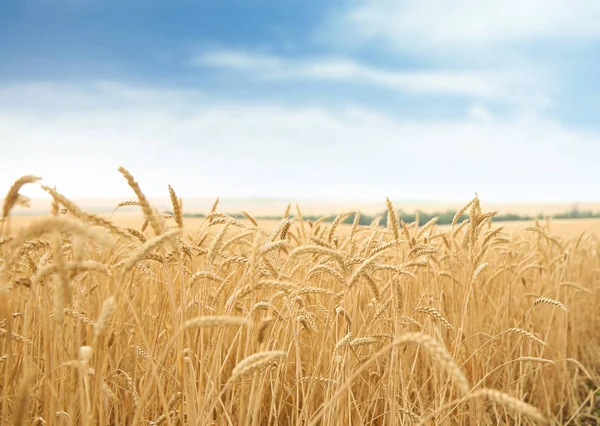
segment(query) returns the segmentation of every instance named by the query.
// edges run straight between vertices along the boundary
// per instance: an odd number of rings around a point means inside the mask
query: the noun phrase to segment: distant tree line
[[[420,211],[409,213],[399,210],[397,212],[398,218],[407,223],[415,222],[418,218],[420,224],[424,224],[436,217],[438,218],[437,224],[442,225],[451,224],[453,219],[457,212],[456,210],[449,210],[445,212],[438,212],[428,213]],[[551,219],[569,219],[600,218],[600,213],[596,213],[591,211],[573,211],[551,215]],[[538,219],[543,219],[548,216],[540,214],[536,216],[521,215],[515,214],[505,214],[492,217],[494,222],[517,221],[524,221]],[[359,225],[370,225],[376,218],[380,217],[380,225],[387,226],[387,211],[377,215],[373,216],[361,214],[359,221]],[[203,213],[187,213],[183,217],[200,218],[205,218],[207,215]],[[278,216],[258,216],[254,219],[261,220],[277,220],[282,218]],[[304,215],[303,220],[315,221],[323,217],[314,215]],[[342,223],[352,224],[354,220],[355,214],[352,214],[344,219]],[[240,213],[227,214],[236,219],[245,219],[244,215]],[[332,222],[335,218],[334,214],[323,219],[324,222]],[[465,213],[458,219],[461,221],[469,218]],[[172,212],[166,212],[172,214]]]
[[[573,211],[568,212],[564,213],[556,214],[551,218],[558,219],[575,219],[582,218],[580,219],[589,218],[600,218],[600,213],[596,213],[591,211],[578,211]]]

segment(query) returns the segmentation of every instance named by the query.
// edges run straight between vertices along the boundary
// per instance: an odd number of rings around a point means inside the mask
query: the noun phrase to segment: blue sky
[[[0,186],[7,188],[17,176],[34,172],[72,197],[122,197],[129,191],[115,169],[120,164],[130,169],[150,195],[163,195],[169,182],[184,196],[257,196],[295,198],[417,199],[428,200],[468,200],[476,190],[485,201],[579,201],[599,199],[600,109],[600,2],[583,0],[571,4],[558,0],[454,1],[357,0],[320,2],[285,0],[224,1],[4,0],[0,6]]]

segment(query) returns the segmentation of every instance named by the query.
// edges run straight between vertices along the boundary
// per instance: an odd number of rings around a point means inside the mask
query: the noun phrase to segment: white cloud
[[[468,0],[357,0],[347,11],[334,17],[332,24],[337,35],[348,40],[380,42],[405,50],[451,49],[456,52],[461,49],[489,49],[499,45],[552,39],[591,40],[600,38],[600,2],[593,0],[580,0],[572,2],[561,0],[482,0],[478,1]]]
[[[202,53],[195,59],[195,63],[200,66],[243,72],[245,76],[261,80],[296,80],[300,79],[334,81],[355,85],[364,84],[386,88],[405,93],[427,95],[452,95],[532,105],[539,107],[547,106],[550,101],[544,91],[549,84],[548,78],[538,75],[530,76],[501,69],[491,70],[484,69],[452,70],[439,69],[433,70],[405,71],[383,69],[346,59],[324,57],[297,59],[286,59],[281,57],[250,53],[245,51],[220,50]]]
[[[70,108],[77,109],[81,108],[92,109],[136,108],[141,111],[146,105],[154,103],[183,106],[189,103],[197,103],[202,95],[197,90],[169,89],[162,88],[154,90],[147,87],[143,88],[111,81],[97,81],[92,84],[88,81],[60,83],[29,82],[11,86],[0,86],[0,108],[21,109],[32,109],[42,111],[46,114],[51,114],[57,109]]]
[[[484,107],[480,105],[476,105],[469,109],[467,113],[467,117],[472,120],[486,123],[490,123],[493,121],[492,114]]]
[[[247,52],[226,50],[219,50],[204,53],[197,58],[197,64],[209,66],[237,69],[239,70],[268,69],[279,67],[283,65],[281,60],[273,56],[261,54],[251,54]]]
[[[121,86],[113,91],[103,91],[102,102],[90,102],[91,87],[80,96],[88,100],[45,110],[64,94],[64,86],[45,85],[43,90],[12,88],[16,93],[28,93],[25,104],[37,99],[44,107],[16,109],[5,103],[0,109],[0,137],[2,148],[0,187],[7,189],[13,179],[25,173],[39,174],[72,197],[128,196],[129,190],[115,168],[121,164],[131,169],[149,195],[164,195],[167,183],[172,183],[182,196],[283,196],[291,198],[382,198],[388,194],[398,199],[468,199],[476,189],[485,200],[582,200],[595,198],[599,176],[593,159],[600,155],[600,135],[580,132],[546,119],[526,117],[509,121],[460,119],[455,121],[410,121],[350,106],[344,109],[294,108],[271,105],[206,104],[199,100],[191,104],[188,96],[165,95],[159,90]],[[132,95],[127,106],[118,106],[124,89]],[[185,105],[187,114],[173,113]],[[70,94],[75,95],[82,89],[72,88]]]

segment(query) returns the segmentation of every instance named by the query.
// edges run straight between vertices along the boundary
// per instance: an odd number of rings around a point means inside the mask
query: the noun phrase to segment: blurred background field
[[[499,211],[499,214],[511,213],[519,215],[536,216],[542,212],[546,215],[569,213],[575,208],[585,211],[600,211],[600,203],[493,203],[487,204],[484,200],[485,207],[491,211]],[[225,200],[219,200],[219,207],[221,211],[238,214],[243,210],[256,217],[268,215],[269,219],[262,218],[256,219],[262,228],[270,230],[280,223],[280,219],[288,204],[285,200],[276,200],[265,203],[251,200],[245,205],[245,200]],[[383,215],[385,211],[385,202],[360,202],[353,206],[351,202],[308,202],[300,204],[303,214],[317,217],[326,216],[332,220],[338,213],[357,210],[372,216]],[[109,200],[84,200],[76,202],[83,208],[97,213],[123,227],[139,228],[145,221],[138,207],[129,207],[121,208],[111,216],[111,212],[120,200],[107,199]],[[600,218],[592,218],[568,219],[549,219],[550,230],[558,236],[577,236],[583,231],[600,235]],[[41,217],[49,211],[49,200],[33,200],[31,209],[15,208],[16,214],[10,220],[11,226],[22,227]],[[193,200],[189,203],[186,198],[185,205],[186,216],[184,220],[186,230],[193,232],[207,221],[202,217],[188,217],[191,215],[208,213],[215,200]],[[398,204],[403,211],[445,212],[459,208],[461,203],[431,202]],[[499,223],[509,232],[517,232],[529,225],[535,224],[535,220],[513,220]],[[166,211],[171,210],[167,200],[156,200],[155,205]],[[350,230],[350,224],[340,224],[340,230]],[[249,225],[251,224],[246,219],[239,219]],[[445,229],[448,225],[440,225],[440,229]],[[539,221],[546,223],[546,218]]]

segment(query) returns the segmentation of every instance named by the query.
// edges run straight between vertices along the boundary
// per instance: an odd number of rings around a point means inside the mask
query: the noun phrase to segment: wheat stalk
[[[138,198],[139,205],[141,207],[145,217],[150,225],[153,229],[156,235],[160,235],[163,231],[163,224],[159,220],[156,214],[150,205],[146,197],[142,191],[139,185],[129,171],[123,167],[119,166],[118,170],[125,178],[127,182],[130,187],[134,192]]]
[[[545,297],[541,297],[537,299],[536,299],[533,305],[533,307],[537,306],[541,304],[546,304],[557,307],[564,311],[565,312],[569,312],[569,309],[568,309],[561,303],[555,300]]]
[[[174,236],[180,234],[181,231],[178,229],[173,229],[155,237],[147,241],[144,245],[131,255],[124,261],[122,272],[123,275],[130,271],[136,264],[147,256],[153,249],[162,244],[165,240],[169,239]]]
[[[185,321],[183,327],[184,329],[195,328],[205,328],[221,326],[236,326],[236,327],[249,325],[250,321],[244,318],[232,316],[201,316]]]
[[[498,390],[492,389],[487,389],[483,388],[475,391],[469,395],[469,399],[485,398],[496,403],[504,406],[515,413],[527,416],[539,422],[544,422],[545,418],[538,409],[524,402]]]
[[[370,345],[378,342],[378,338],[374,337],[358,337],[353,339],[349,342],[350,346],[355,347],[366,345]]]
[[[94,344],[96,344],[98,340],[103,334],[106,329],[110,324],[115,312],[116,308],[116,300],[114,296],[109,296],[103,303],[100,314],[96,323],[97,324],[94,331]]]
[[[282,351],[265,351],[248,356],[238,363],[234,368],[230,377],[226,384],[230,384],[241,378],[250,376],[261,370],[263,368],[282,358],[286,358],[286,353]]]
[[[173,209],[175,222],[176,222],[179,228],[183,228],[183,216],[180,199],[177,196],[175,191],[171,185],[168,185],[169,194]]]
[[[425,313],[430,316],[434,318],[441,323],[447,328],[450,330],[454,330],[453,326],[452,326],[448,321],[440,312],[433,308],[429,307],[419,307],[415,309],[415,312],[418,312]]]
[[[518,328],[511,328],[506,331],[506,332],[514,334],[518,334],[534,342],[535,343],[540,345],[546,347],[548,346],[546,342],[536,336],[532,333],[526,330]]]
[[[23,186],[27,184],[31,184],[41,180],[41,177],[36,176],[32,175],[25,175],[16,180],[9,189],[7,194],[4,199],[2,213],[2,221],[7,218],[11,210],[17,202],[19,198],[19,191]]]

